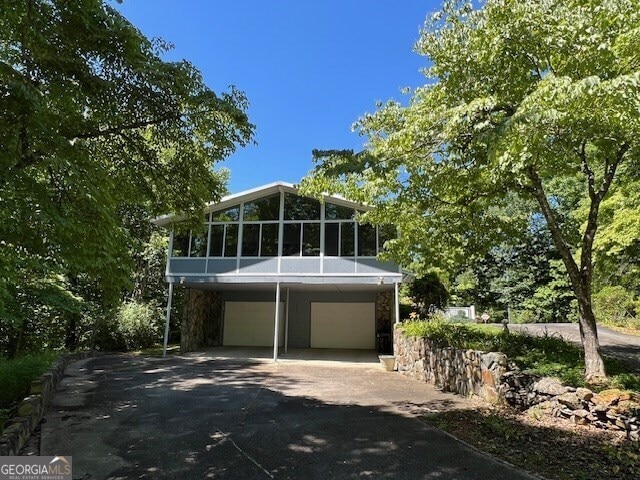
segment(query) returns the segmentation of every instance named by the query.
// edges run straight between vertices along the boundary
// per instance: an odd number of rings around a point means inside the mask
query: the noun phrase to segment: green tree
[[[425,313],[429,313],[433,308],[442,309],[446,307],[450,297],[449,293],[437,274],[433,272],[415,278],[409,286],[408,294],[416,305]]]
[[[102,0],[5,0],[0,6],[0,218],[0,316],[12,316],[24,290],[40,278],[61,279],[58,284],[94,285],[102,303],[112,305],[130,282],[132,264],[129,247],[131,233],[125,217],[128,206],[143,207],[149,216],[175,211],[196,219],[204,202],[224,191],[223,178],[211,168],[218,161],[252,140],[254,130],[246,115],[247,102],[243,93],[233,88],[219,95],[206,86],[200,73],[189,61],[168,62],[162,56],[171,46],[160,40],[150,41],[111,6]]]
[[[398,221],[401,235],[394,253],[404,259],[440,248],[455,253],[475,250],[496,240],[492,236],[524,224],[501,217],[500,213],[513,197],[530,199],[543,218],[565,267],[578,304],[580,332],[585,354],[585,378],[594,382],[605,377],[591,301],[594,239],[599,223],[599,212],[618,170],[636,166],[640,152],[640,54],[640,2],[636,0],[559,0],[539,1],[489,0],[476,10],[471,3],[446,2],[442,11],[429,18],[415,48],[432,62],[426,70],[428,84],[414,91],[407,107],[393,100],[362,118],[355,127],[368,139],[367,151],[354,156],[322,151],[313,179],[306,182],[309,191],[334,190],[377,206],[368,220],[376,223],[392,217]],[[574,242],[574,231],[562,221],[564,182],[578,178],[586,208],[579,240]]]

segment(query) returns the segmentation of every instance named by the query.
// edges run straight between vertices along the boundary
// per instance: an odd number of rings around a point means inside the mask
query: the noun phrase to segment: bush
[[[0,357],[0,377],[2,380],[2,387],[0,390],[0,408],[7,408],[19,401],[27,395],[31,381],[36,379],[50,367],[57,358],[61,355],[61,351],[47,351],[40,353],[27,355],[10,360]]]
[[[599,322],[604,324],[625,325],[627,321],[633,318],[634,310],[634,295],[621,286],[608,286],[603,288],[593,296],[593,307],[596,318]]]
[[[97,320],[95,342],[97,348],[110,351],[115,350],[130,350],[150,347],[161,341],[164,318],[163,311],[152,303],[138,302],[123,303],[114,313],[104,315]]]
[[[162,310],[148,303],[142,303],[133,302],[122,304],[119,308],[116,315],[117,329],[122,339],[125,349],[129,350],[149,347],[159,342],[161,337],[163,319]]]

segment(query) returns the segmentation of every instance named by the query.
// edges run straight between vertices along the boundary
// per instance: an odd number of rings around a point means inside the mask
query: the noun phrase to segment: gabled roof
[[[220,201],[207,203],[203,209],[203,213],[205,214],[215,210],[221,210],[231,207],[240,203],[253,200],[276,193],[283,192],[299,195],[299,192],[295,185],[287,182],[279,181],[223,197]],[[364,210],[370,210],[370,207],[354,202],[348,200],[340,196],[323,195],[323,201],[333,203],[350,208]],[[167,226],[176,221],[180,221],[182,217],[173,214],[160,216],[151,221],[158,226]]]

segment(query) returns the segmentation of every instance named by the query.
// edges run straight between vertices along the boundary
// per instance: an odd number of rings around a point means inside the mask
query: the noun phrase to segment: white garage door
[[[274,332],[275,302],[225,302],[223,345],[230,346],[273,346]],[[285,327],[284,323],[285,303],[281,301],[279,311],[280,316],[279,345],[284,345],[284,335]]]
[[[375,303],[336,303],[312,302],[311,307],[311,329],[310,342],[311,348],[338,348],[361,349],[375,349]]]

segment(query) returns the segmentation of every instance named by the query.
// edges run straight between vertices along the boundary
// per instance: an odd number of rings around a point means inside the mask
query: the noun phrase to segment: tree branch
[[[566,241],[559,225],[554,211],[549,202],[540,177],[535,168],[532,164],[526,170],[528,178],[531,182],[531,192],[538,203],[544,216],[552,236],[554,243],[562,258],[572,283],[573,287],[576,292],[582,292],[583,289],[581,283],[580,272],[571,252],[570,248]]]
[[[162,117],[144,120],[116,126],[99,129],[94,131],[71,134],[66,136],[67,140],[82,139],[90,139],[110,135],[118,134],[122,132],[142,128],[172,120],[178,120],[184,114],[181,112],[173,112]]]
[[[595,181],[593,172],[589,170],[590,176],[588,176],[589,189],[589,193],[591,200],[585,231],[582,239],[581,262],[581,274],[585,285],[590,285],[592,276],[592,259],[593,245],[598,226],[598,218],[600,205],[608,192],[616,172],[617,168],[622,161],[624,155],[630,147],[626,143],[621,146],[613,160],[607,159],[605,163],[603,179],[599,189],[596,193],[594,186]],[[585,163],[586,157],[582,148]]]

